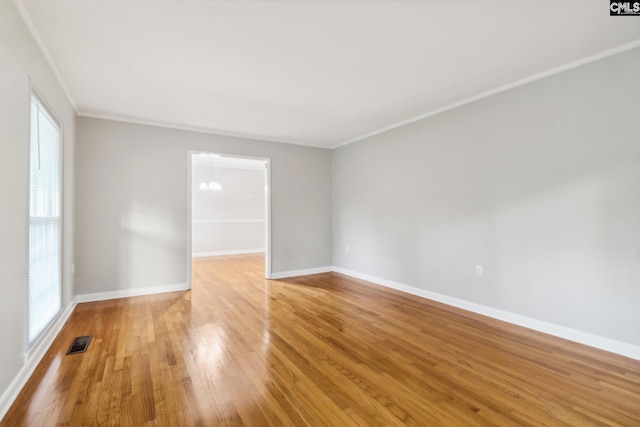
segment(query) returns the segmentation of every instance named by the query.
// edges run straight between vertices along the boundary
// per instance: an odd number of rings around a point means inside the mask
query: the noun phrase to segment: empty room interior
[[[494,426],[640,426],[640,15],[638,3],[595,0],[470,2],[370,0],[321,1],[177,0],[146,1],[0,0],[0,343],[0,426],[118,425],[129,426]]]

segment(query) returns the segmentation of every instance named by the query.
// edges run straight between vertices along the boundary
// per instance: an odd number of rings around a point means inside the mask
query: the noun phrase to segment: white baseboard
[[[38,342],[28,353],[25,357],[25,363],[8,387],[0,397],[0,420],[2,419],[11,406],[26,383],[46,353],[75,308],[78,303],[90,302],[97,301],[153,294],[188,290],[189,288],[186,283],[179,284],[121,290],[89,294],[77,295],[67,307],[57,316]]]
[[[329,266],[323,267],[314,268],[299,270],[295,270],[280,272],[276,272],[271,274],[271,279],[280,279],[292,277],[309,275],[314,274],[324,273],[333,271],[334,267]]]
[[[184,283],[167,285],[141,288],[124,289],[113,291],[94,293],[77,295],[77,303],[82,303],[99,301],[140,296],[180,291],[190,290],[188,284]]]
[[[25,356],[25,363],[4,392],[0,397],[0,421],[3,418],[34,371],[46,353],[77,305],[77,296],[68,305],[54,320],[41,337],[36,344]]]
[[[323,273],[334,271],[341,274],[364,280],[373,284],[390,288],[443,303],[452,306],[514,324],[593,347],[612,352],[635,359],[640,361],[640,346],[622,342],[561,326],[475,303],[444,295],[339,267],[334,266],[272,273],[272,279],[277,279]],[[78,295],[71,302],[54,321],[37,344],[29,353],[23,366],[8,387],[0,397],[0,419],[2,419],[50,347],[78,303],[89,302],[169,292],[189,290],[188,283],[179,284]]]
[[[524,327],[558,337],[635,359],[640,361],[640,346],[635,345],[611,339],[566,327],[483,305],[444,295],[392,281],[334,266],[332,271],[370,282],[374,284],[390,288],[446,304],[455,307]]]
[[[192,258],[203,257],[211,257],[215,256],[234,255],[245,254],[262,253],[266,252],[264,248],[260,248],[256,249],[232,250],[225,251],[203,252],[196,252],[192,253]]]

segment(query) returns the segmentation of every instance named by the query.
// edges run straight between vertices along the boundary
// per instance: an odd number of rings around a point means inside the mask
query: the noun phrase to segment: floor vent
[[[75,338],[66,355],[71,354],[86,352],[88,346],[91,339],[91,336],[81,336],[83,337],[79,337]]]

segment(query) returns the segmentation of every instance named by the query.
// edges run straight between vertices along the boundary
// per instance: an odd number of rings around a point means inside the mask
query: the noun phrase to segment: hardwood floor
[[[521,425],[640,425],[640,362],[590,348],[333,273],[274,281],[263,280],[263,258],[255,256],[233,256],[195,260],[193,291],[80,304],[0,425],[4,426],[113,425],[136,426],[210,426],[223,425],[272,426]],[[65,356],[73,336],[94,335],[87,353]]]

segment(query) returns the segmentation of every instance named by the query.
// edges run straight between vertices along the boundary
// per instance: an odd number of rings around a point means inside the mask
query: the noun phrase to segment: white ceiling
[[[324,147],[332,147],[547,71],[640,40],[640,18],[610,17],[606,0],[261,0],[15,0],[29,15],[78,110],[79,115],[114,118]]]

